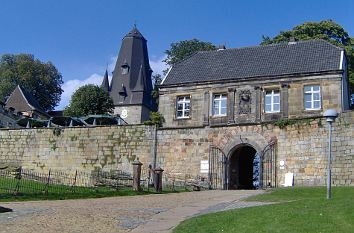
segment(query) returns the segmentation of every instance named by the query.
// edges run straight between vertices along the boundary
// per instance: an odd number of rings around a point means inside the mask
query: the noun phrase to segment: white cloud
[[[163,70],[164,70],[168,67],[163,61],[165,58],[166,60],[166,55],[164,56],[155,58],[154,60],[154,58],[150,60],[150,65],[152,69],[154,72],[154,74],[161,74],[159,75],[163,76]]]
[[[111,57],[110,62],[108,65],[108,70],[109,72],[113,72],[113,71],[115,67],[116,61],[118,57],[116,55],[115,57]]]
[[[59,105],[56,109],[63,109],[69,104],[72,94],[80,87],[87,84],[92,84],[99,85],[102,83],[103,79],[103,75],[106,68],[108,69],[109,79],[110,81],[111,79],[111,71],[113,71],[117,57],[110,57],[110,62],[106,67],[102,67],[101,71],[97,71],[92,74],[87,78],[83,80],[75,79],[69,80],[64,83],[62,87],[63,91],[62,95],[61,96],[61,101]],[[101,73],[101,75],[99,74],[97,73]]]
[[[102,83],[104,71],[96,71],[87,78],[82,80],[76,79],[69,80],[64,83],[62,87],[63,91],[62,95],[61,96],[61,101],[59,105],[56,109],[63,109],[69,104],[72,94],[80,87],[87,84],[92,84],[99,85]],[[156,57],[149,61],[150,65],[154,72],[154,74],[159,74],[163,75],[163,70],[167,68],[166,64],[162,61],[167,57],[165,56],[161,56],[163,57]],[[107,66],[108,71],[109,75],[109,80],[111,80],[111,73],[114,69],[117,58],[118,57],[111,57],[110,62]],[[102,70],[106,70],[105,66]],[[102,72],[102,75],[97,74]]]
[[[102,83],[103,77],[103,76],[96,73],[95,73],[86,79],[82,80],[77,79],[69,80],[63,84],[62,88],[63,90],[63,92],[61,96],[61,101],[57,109],[63,109],[69,104],[72,94],[80,87],[87,84],[92,84],[99,85]]]

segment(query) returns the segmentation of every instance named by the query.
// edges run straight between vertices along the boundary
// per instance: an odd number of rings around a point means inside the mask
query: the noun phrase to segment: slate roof
[[[174,65],[163,82],[161,86],[174,85],[210,81],[230,80],[259,77],[270,78],[270,77],[297,74],[313,73],[329,71],[339,70],[341,54],[342,48],[337,47],[323,40],[311,40],[307,41],[301,41],[293,43],[284,43],[271,45],[222,50],[216,51],[208,51],[198,52]]]
[[[44,109],[40,106],[39,102],[34,98],[32,94],[31,94],[20,86],[19,84],[14,90],[9,97],[6,102],[6,108],[10,108],[10,107],[14,108],[16,112],[37,111],[45,115],[47,115],[47,114]]]
[[[144,105],[150,109],[154,109],[155,105],[151,95],[152,89],[151,70],[149,62],[147,46],[147,41],[138,30],[135,26],[123,39],[115,67],[109,89],[109,93],[113,100],[115,106],[138,105]],[[127,67],[128,71],[125,73],[121,72],[123,67]]]
[[[109,90],[109,81],[108,76],[108,72],[106,69],[104,76],[101,86],[102,89],[108,92]]]
[[[145,40],[146,40],[144,37],[137,28],[135,24],[133,28],[128,34],[127,33],[123,39],[127,37],[132,37],[139,38]]]

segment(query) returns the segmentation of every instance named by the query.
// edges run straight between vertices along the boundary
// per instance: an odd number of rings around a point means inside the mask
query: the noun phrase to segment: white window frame
[[[304,88],[304,109],[307,110],[320,110],[322,106],[321,95],[321,89],[320,85],[305,85]],[[306,102],[310,102],[305,100],[307,99],[305,98],[306,94],[310,94],[311,95],[311,99],[310,104],[311,102],[311,108],[306,108]],[[314,94],[319,94],[319,100],[315,100],[314,98]],[[314,108],[314,104],[315,102],[319,102],[319,106],[318,108]],[[309,87],[312,88],[308,91],[305,91],[305,87]],[[318,87],[318,91],[313,91],[314,87]]]
[[[279,113],[280,111],[280,101],[281,103],[280,96],[280,91],[278,90],[267,90],[265,91],[264,100],[264,112],[267,113]],[[271,102],[270,104],[271,110],[269,111],[266,110],[266,97],[269,96],[270,96]],[[279,110],[274,110],[274,106],[275,104],[279,104]],[[279,102],[277,103],[274,102],[274,100],[277,95],[279,98]]]
[[[215,93],[214,95],[213,93],[212,104],[212,116],[218,117],[227,116],[227,94],[225,93]],[[225,101],[226,107],[225,115],[221,113],[222,107],[221,108],[222,104],[221,106],[222,101]],[[215,102],[218,102],[218,110],[216,113],[214,110]]]
[[[191,102],[191,96],[189,95],[186,95],[182,96],[177,96],[176,103],[176,118],[179,119],[183,119],[190,118],[191,110],[190,112]],[[181,104],[182,106],[182,110],[178,110],[178,105]],[[178,112],[180,111],[182,112],[182,116],[178,116]],[[187,117],[186,114],[187,110],[189,113],[189,115]],[[189,108],[186,107],[188,102],[189,106]]]

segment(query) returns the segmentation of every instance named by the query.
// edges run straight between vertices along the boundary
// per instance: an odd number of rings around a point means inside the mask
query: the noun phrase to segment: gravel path
[[[263,192],[258,190],[242,190],[238,191],[213,191],[191,192],[172,194],[136,196],[126,197],[116,197],[96,199],[22,202],[0,203],[4,207],[12,208],[15,211],[0,214],[0,232],[11,233],[44,232],[48,233],[55,232],[85,233],[98,232],[137,232],[141,233],[148,232],[171,232],[172,228],[185,219],[197,215],[224,210],[265,204],[266,203],[243,202],[242,199]]]

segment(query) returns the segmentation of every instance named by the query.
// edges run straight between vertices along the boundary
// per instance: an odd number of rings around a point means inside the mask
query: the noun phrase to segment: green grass
[[[0,202],[20,201],[41,200],[54,200],[75,199],[94,198],[98,198],[118,196],[127,196],[140,195],[155,194],[155,193],[152,187],[149,191],[143,191],[137,192],[128,187],[120,188],[117,189],[108,187],[74,187],[62,185],[51,185],[47,187],[48,192],[43,191],[46,190],[46,185],[43,183],[27,180],[21,180],[19,192],[14,196],[14,192],[16,189],[17,180],[8,178],[0,177]],[[162,193],[180,192],[185,190],[169,190],[165,189]]]
[[[253,233],[258,232],[295,232],[299,233],[318,232],[326,232],[330,233],[337,232],[354,232],[354,188],[350,187],[337,187],[333,188],[332,199],[326,200],[326,187],[314,188],[277,189],[271,192],[247,199],[253,201],[282,202],[278,204],[234,210],[205,215],[189,219],[183,222],[173,231],[174,233],[189,232],[201,232],[205,233],[210,232],[249,232]]]

